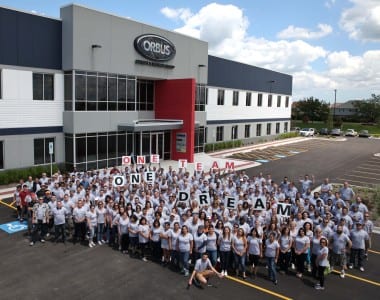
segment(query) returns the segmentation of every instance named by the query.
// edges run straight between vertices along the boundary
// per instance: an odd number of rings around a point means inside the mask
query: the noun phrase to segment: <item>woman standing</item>
[[[320,249],[320,240],[323,238],[322,233],[322,229],[319,227],[318,226],[315,230],[315,234],[311,241],[311,273],[314,278],[316,278],[318,267],[317,263],[316,265],[316,260],[318,256]]]
[[[288,270],[291,258],[291,249],[293,245],[293,239],[290,235],[290,231],[289,227],[284,227],[281,232],[281,236],[279,241],[280,245],[279,261],[280,269],[280,273],[288,273]]]
[[[228,276],[227,269],[228,271],[229,266],[231,251],[232,240],[231,231],[229,227],[225,226],[223,230],[223,232],[219,237],[218,242],[220,253],[221,272],[223,276]]]
[[[95,211],[96,211],[97,219],[97,241],[99,245],[101,245],[106,242],[105,241],[103,238],[104,231],[105,227],[105,223],[106,219],[107,211],[104,207],[104,205],[103,201],[99,201],[98,204],[98,206]]]
[[[208,254],[210,260],[213,267],[215,267],[217,260],[217,235],[214,230],[214,226],[213,225],[209,225],[208,230],[206,246],[206,250]]]
[[[247,245],[247,241],[244,234],[244,230],[240,227],[237,232],[237,236],[232,239],[232,247],[234,255],[235,264],[236,272],[236,276],[239,276],[239,269],[242,273],[242,275],[243,279],[246,279],[245,266],[245,262]]]
[[[141,217],[139,224],[138,231],[139,235],[138,236],[139,242],[139,246],[141,253],[141,257],[144,262],[147,262],[146,253],[149,241],[150,233],[149,224],[148,226],[147,221],[145,217]]]
[[[183,225],[180,233],[177,240],[179,255],[179,262],[182,269],[181,273],[185,276],[189,276],[189,258],[192,253],[193,245],[193,236],[189,233],[187,225]]]
[[[152,260],[156,262],[160,262],[162,257],[162,253],[161,246],[160,236],[163,231],[163,230],[158,219],[155,219],[151,230],[150,233],[150,237],[152,248],[151,246],[152,252]]]
[[[255,280],[257,278],[256,277],[259,261],[261,257],[263,257],[262,249],[263,251],[262,243],[262,239],[261,239],[257,229],[253,228],[250,235],[248,236],[247,241],[248,247],[249,263],[251,266],[251,274]]]
[[[170,261],[171,237],[170,239],[171,232],[170,225],[170,221],[169,223],[168,221],[164,223],[164,228],[160,234],[161,247],[163,254],[163,266],[167,266],[167,265]]]
[[[316,259],[316,264],[318,267],[318,273],[319,281],[320,282],[315,285],[315,289],[320,290],[324,290],[324,282],[325,280],[324,275],[325,269],[328,265],[328,252],[329,252],[327,239],[323,237],[320,240],[320,249],[318,255]]]
[[[129,221],[130,221],[128,215],[126,211],[123,211],[123,213],[121,213],[121,216],[119,222],[120,243],[122,253],[126,254],[127,252],[128,254],[129,242],[129,231],[128,233]]]
[[[192,257],[194,259],[192,259],[194,263],[199,259],[206,250],[207,237],[205,233],[204,232],[204,227],[203,225],[199,225],[196,233],[193,237],[194,241],[194,249]]]
[[[298,278],[302,278],[303,272],[304,274],[305,263],[308,251],[310,246],[310,242],[309,238],[305,234],[305,230],[304,228],[300,228],[298,232],[298,234],[295,239],[295,256],[297,272],[296,275]]]
[[[89,231],[89,247],[91,248],[95,246],[95,244],[93,241],[93,240],[95,233],[95,229],[97,226],[97,215],[95,211],[95,205],[91,205],[90,208],[90,209],[86,214],[87,224]]]
[[[274,284],[277,285],[278,281],[277,282],[276,265],[279,256],[279,252],[280,246],[278,242],[275,238],[275,233],[271,231],[268,238],[265,243],[265,256],[267,259],[268,270],[268,274],[269,280],[273,281]]]
[[[136,256],[137,249],[138,243],[139,226],[137,217],[133,214],[130,218],[130,223],[129,221],[128,229],[130,244],[130,255],[132,256]]]
[[[171,254],[171,264],[174,269],[178,269],[179,267],[179,259],[178,242],[178,238],[181,233],[179,222],[174,222],[173,229],[170,230],[169,238],[169,242]]]

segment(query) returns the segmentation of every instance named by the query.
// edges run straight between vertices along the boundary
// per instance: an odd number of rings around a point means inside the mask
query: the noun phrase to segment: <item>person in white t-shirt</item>
[[[200,258],[196,261],[194,269],[188,283],[189,286],[193,284],[202,288],[204,287],[201,285],[205,285],[209,282],[208,281],[212,276],[216,275],[220,278],[222,278],[223,274],[218,272],[212,265],[212,264],[208,257],[208,253],[207,252],[203,253],[201,258]]]
[[[315,284],[315,289],[320,290],[324,290],[324,285],[325,277],[324,273],[326,268],[329,264],[328,259],[328,253],[329,251],[328,246],[328,242],[326,238],[322,237],[320,240],[320,249],[317,256],[315,263],[316,263],[318,270],[319,283]]]

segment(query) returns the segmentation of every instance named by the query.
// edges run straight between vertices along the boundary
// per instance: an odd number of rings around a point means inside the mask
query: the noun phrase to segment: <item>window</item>
[[[262,125],[261,124],[257,124],[256,127],[256,136],[261,136],[261,129]]]
[[[257,106],[260,107],[262,106],[262,101],[263,95],[262,94],[258,94],[257,102]]]
[[[276,134],[279,134],[280,132],[280,123],[276,123]]]
[[[238,106],[239,104],[239,92],[237,91],[233,91],[233,100],[232,105],[234,106]]]
[[[73,105],[72,99],[73,97],[72,92],[73,84],[72,80],[73,76],[72,75],[72,71],[66,71],[64,75],[64,101],[65,99],[64,106],[64,110],[67,111],[71,111],[73,110],[72,103]]]
[[[38,139],[34,139],[34,163],[35,165],[46,164],[50,163],[49,144],[49,143],[53,143],[53,149],[52,162],[55,162],[55,142],[54,138],[42,138]]]
[[[272,107],[272,95],[270,95],[272,94],[268,95],[268,107]]]
[[[223,141],[224,133],[224,127],[222,126],[218,126],[216,129],[216,141]]]
[[[271,123],[267,123],[267,128],[266,133],[267,135],[271,135]]]
[[[218,92],[217,101],[217,105],[224,105],[224,100],[225,92],[224,90],[220,90],[219,88]]]
[[[37,73],[33,73],[33,100],[54,100],[54,75],[52,74]]]
[[[279,94],[277,97],[277,107],[281,107],[281,97]]]
[[[4,147],[3,143],[4,145],[3,141],[0,141],[0,169],[4,169]]]
[[[2,71],[0,68],[0,99],[2,99]]]
[[[246,95],[246,106],[251,106],[251,100],[252,96],[251,92],[247,92]]]
[[[289,97],[287,96],[285,100],[285,107],[289,107]]]
[[[200,127],[195,129],[195,135],[194,148],[194,152],[197,153],[204,152],[204,145],[206,141],[205,140],[206,132],[205,127]]]
[[[234,125],[233,127],[232,125],[231,132],[231,139],[233,140],[238,138],[238,125]]]
[[[250,131],[251,125],[247,124],[249,125],[245,125],[244,137],[247,138],[251,137],[250,136]]]
[[[284,131],[285,133],[288,132],[288,122],[285,122],[284,125]]]
[[[205,111],[205,107],[207,103],[207,89],[205,85],[201,84],[197,84],[196,89],[195,109],[195,111]]]

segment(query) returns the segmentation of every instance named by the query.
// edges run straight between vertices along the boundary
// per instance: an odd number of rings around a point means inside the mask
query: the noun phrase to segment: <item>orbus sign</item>
[[[137,52],[138,52],[144,57],[150,60],[157,61],[167,61],[175,57],[176,51],[175,47],[173,43],[167,39],[158,35],[152,34],[145,34],[137,37],[134,41],[134,46]]]

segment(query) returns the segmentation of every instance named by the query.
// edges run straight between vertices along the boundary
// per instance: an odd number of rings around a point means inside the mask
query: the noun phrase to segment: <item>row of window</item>
[[[224,139],[224,126],[217,126],[216,129],[216,141],[223,141]],[[238,129],[238,125],[235,125],[231,127],[231,140],[235,140],[239,138]],[[251,136],[251,124],[246,124],[244,128],[244,138],[250,138]],[[261,136],[262,134],[262,124],[256,124],[256,136]],[[266,128],[266,135],[270,135],[273,134],[272,131],[272,123],[267,123]],[[279,134],[280,132],[280,122],[276,122],[278,123],[275,123],[275,134]],[[284,132],[288,132],[288,122],[284,122]]]
[[[225,105],[225,90],[221,89],[218,89],[217,98],[217,105],[221,106]],[[233,91],[232,104],[234,106],[239,106],[239,91]],[[246,97],[245,106],[252,106],[252,93],[250,92],[246,92]],[[259,107],[263,106],[263,94],[259,93],[257,99],[257,106]],[[272,108],[272,104],[273,100],[272,101],[273,95],[269,93],[268,98],[267,106]],[[282,103],[282,96],[278,94],[277,99],[277,107],[281,107]],[[285,108],[289,107],[289,98],[287,95],[285,98]]]
[[[0,141],[0,169],[4,169],[4,148],[3,141]]]

